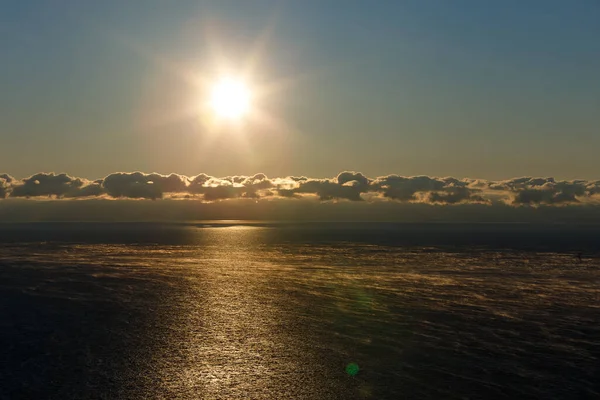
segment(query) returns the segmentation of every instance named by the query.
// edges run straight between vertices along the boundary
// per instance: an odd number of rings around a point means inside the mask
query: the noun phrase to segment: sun
[[[213,110],[219,117],[231,120],[238,120],[244,117],[248,112],[250,108],[251,98],[249,87],[243,81],[232,78],[223,78],[216,82],[212,87],[210,94],[210,104]]]

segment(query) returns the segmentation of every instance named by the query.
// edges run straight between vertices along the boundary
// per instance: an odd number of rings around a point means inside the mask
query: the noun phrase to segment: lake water
[[[600,230],[597,226],[448,224],[289,224],[204,222],[192,224],[98,224],[92,223],[0,224],[0,399],[479,399],[508,398],[579,399],[600,397]]]

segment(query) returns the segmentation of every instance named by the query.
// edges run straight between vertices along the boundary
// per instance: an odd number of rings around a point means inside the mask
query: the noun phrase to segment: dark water
[[[591,226],[361,224],[247,225],[202,223],[193,225],[137,224],[0,224],[0,399],[381,399],[600,398],[600,228]],[[583,251],[582,261],[574,257]]]

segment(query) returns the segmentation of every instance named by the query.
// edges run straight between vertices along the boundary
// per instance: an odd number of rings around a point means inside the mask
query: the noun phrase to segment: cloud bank
[[[492,181],[465,178],[391,175],[376,177],[368,177],[359,172],[345,171],[332,178],[286,177],[270,178],[261,173],[249,176],[216,177],[204,174],[189,177],[177,174],[164,175],[156,173],[128,172],[117,172],[95,181],[60,173],[39,173],[24,179],[16,179],[7,174],[0,174],[0,199],[16,198],[39,199],[91,199],[95,198],[112,199],[191,199],[209,202],[237,199],[269,200],[278,199],[296,200],[309,199],[321,202],[338,202],[342,201],[375,203],[380,202],[419,203],[433,205],[464,205],[471,204],[486,205],[501,204],[513,207],[532,206],[567,206],[600,204],[600,181],[573,180],[569,181],[557,181],[551,178],[523,177],[500,181]]]

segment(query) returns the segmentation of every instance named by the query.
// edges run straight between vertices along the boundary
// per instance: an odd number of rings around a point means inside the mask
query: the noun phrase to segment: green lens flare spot
[[[359,368],[358,364],[354,363],[350,363],[346,366],[345,370],[348,375],[353,376],[357,375],[358,371],[359,373]]]

